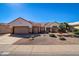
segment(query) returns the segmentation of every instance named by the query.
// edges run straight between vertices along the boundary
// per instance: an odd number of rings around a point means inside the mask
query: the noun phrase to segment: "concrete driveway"
[[[15,37],[11,37],[10,34],[2,34],[4,35],[0,35],[0,44],[12,44],[22,38]]]

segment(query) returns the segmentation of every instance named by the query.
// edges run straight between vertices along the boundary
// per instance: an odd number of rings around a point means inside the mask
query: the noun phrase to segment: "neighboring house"
[[[73,23],[69,23],[69,25],[70,25],[75,29],[79,29],[79,22],[75,22]]]
[[[77,26],[74,26],[74,28],[79,29],[79,25],[75,25]]]
[[[55,22],[53,23],[46,23],[45,26],[45,31],[48,32],[58,32],[59,23]]]
[[[75,25],[72,26],[76,29],[79,29],[79,24]]]

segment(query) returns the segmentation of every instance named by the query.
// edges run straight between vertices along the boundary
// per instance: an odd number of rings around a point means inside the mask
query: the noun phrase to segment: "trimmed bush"
[[[58,38],[63,41],[67,40],[66,39],[62,37]]]
[[[53,34],[49,34],[50,37],[55,37],[55,38],[57,37]]]

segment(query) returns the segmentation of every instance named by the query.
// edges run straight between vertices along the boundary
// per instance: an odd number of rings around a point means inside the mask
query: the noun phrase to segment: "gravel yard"
[[[3,34],[5,35],[0,35],[0,44],[7,44],[20,45],[62,45],[67,44],[65,45],[70,44],[79,44],[79,38],[77,37],[65,37],[65,36],[63,37],[67,40],[60,40],[59,37],[50,37],[49,34],[45,34],[35,35],[36,36],[32,35],[34,36],[31,35],[28,39],[27,36],[28,35],[21,35],[17,36],[19,35],[11,36],[9,35],[11,34]],[[56,32],[55,35],[57,35]],[[33,38],[30,37],[32,36]],[[32,39],[33,39],[33,40],[32,41]]]
[[[79,38],[73,37],[64,37],[67,39],[65,41],[59,40],[58,36],[57,38],[51,37],[50,38],[48,34],[41,34],[41,35],[36,37],[36,35],[34,39],[34,40],[29,39],[31,38],[26,38],[24,35],[24,37],[10,36],[10,34],[6,34],[4,35],[0,35],[0,56],[6,56],[4,55],[9,56],[21,56],[19,55],[24,56],[50,56],[57,55],[55,56],[59,55],[57,56],[62,55],[62,56],[69,55],[75,55],[73,56],[78,55],[79,55],[79,44],[78,46],[79,42]]]
[[[55,38],[56,37],[51,37],[47,34],[41,34],[41,36],[36,37],[32,38],[35,40],[26,39],[28,38],[23,38],[19,40],[12,44],[17,45],[62,45],[67,44],[65,45],[70,44],[79,44],[79,38],[75,37],[63,37],[67,40],[63,40],[65,41],[59,39],[59,37]]]

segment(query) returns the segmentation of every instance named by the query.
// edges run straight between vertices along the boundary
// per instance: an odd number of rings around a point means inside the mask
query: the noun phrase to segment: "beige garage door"
[[[18,27],[14,27],[14,34],[28,34],[29,32],[29,27],[23,26],[16,26]]]

